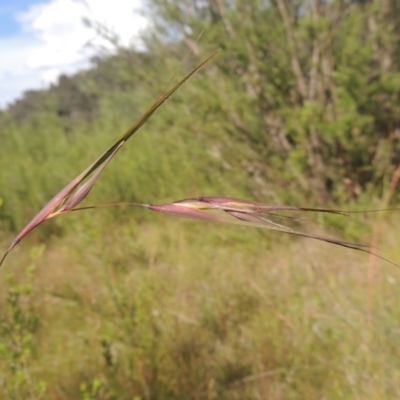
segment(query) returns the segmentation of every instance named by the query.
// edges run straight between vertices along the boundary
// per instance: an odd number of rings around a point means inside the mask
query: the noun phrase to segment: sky
[[[70,74],[90,66],[90,57],[95,54],[95,48],[101,46],[111,49],[111,45],[96,34],[95,30],[84,24],[84,19],[97,22],[110,29],[118,35],[121,44],[125,46],[133,45],[140,48],[141,44],[138,35],[150,25],[143,14],[145,0],[0,0],[0,109],[4,109],[9,104],[21,97],[24,91],[32,89],[43,89],[56,82],[59,75],[63,73]]]

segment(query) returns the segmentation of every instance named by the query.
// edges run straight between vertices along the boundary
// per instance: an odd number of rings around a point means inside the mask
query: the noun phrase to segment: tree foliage
[[[152,0],[153,13],[158,19],[161,33],[175,32],[197,54],[201,49],[217,46],[223,50],[215,71],[204,95],[204,106],[216,105],[212,110],[213,116],[221,124],[229,142],[241,142],[248,152],[246,167],[250,174],[260,177],[260,186],[301,192],[321,202],[329,199],[344,200],[358,196],[367,189],[380,189],[399,161],[399,95],[400,91],[399,54],[400,17],[398,3],[394,1],[365,1],[254,0],[249,2],[228,0],[184,1]],[[202,29],[205,33],[199,45],[193,40]],[[227,157],[232,158],[231,150],[227,149]]]

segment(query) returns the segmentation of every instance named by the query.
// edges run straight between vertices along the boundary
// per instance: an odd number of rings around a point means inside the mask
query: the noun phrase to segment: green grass
[[[41,254],[32,238],[16,248],[1,271],[2,303],[0,318],[14,321],[14,329],[25,330],[29,336],[23,367],[9,368],[15,361],[15,353],[2,334],[1,344],[4,349],[0,363],[0,398],[31,399],[286,399],[394,399],[400,397],[400,352],[398,344],[400,323],[400,304],[398,292],[400,270],[382,262],[377,263],[373,284],[368,281],[368,255],[311,240],[297,240],[278,233],[273,243],[264,231],[181,220],[159,214],[153,221],[135,222],[143,211],[132,211],[131,219],[120,224],[96,225],[96,218],[87,232],[79,230],[79,220],[74,232],[61,239],[53,238]],[[398,261],[396,216],[392,216],[391,222],[385,221],[382,242],[388,258]],[[20,282],[31,282],[32,291],[23,292],[13,310],[5,308],[7,293]],[[25,319],[20,316],[37,316],[37,326],[30,330]],[[35,265],[33,278],[26,277],[23,272],[26,265]],[[12,273],[15,284],[7,284],[3,278]],[[20,319],[11,318],[16,312]]]

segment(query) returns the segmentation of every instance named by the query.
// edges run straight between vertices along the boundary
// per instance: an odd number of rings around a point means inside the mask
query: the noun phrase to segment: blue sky
[[[118,34],[123,45],[133,45],[140,46],[139,32],[148,28],[149,23],[140,13],[144,9],[145,0],[0,0],[0,75],[0,108],[4,108],[22,95],[24,91],[31,89],[43,89],[57,81],[59,75],[63,73],[71,74],[90,65],[89,60],[94,53],[96,46],[110,46],[102,38],[98,37],[94,31],[83,24],[83,17],[98,22],[108,27]]]
[[[11,0],[7,1],[3,0],[0,0],[0,37],[4,38],[5,37],[18,35],[21,31],[21,26],[15,18],[16,12],[27,11],[30,5],[34,4],[34,0]]]

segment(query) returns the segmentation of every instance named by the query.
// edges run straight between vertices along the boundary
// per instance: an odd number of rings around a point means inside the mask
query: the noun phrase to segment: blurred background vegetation
[[[0,240],[5,245],[49,199],[119,137],[151,105],[177,70],[177,80],[217,48],[222,49],[217,57],[179,90],[122,150],[100,178],[88,199],[90,204],[130,201],[159,203],[201,195],[236,196],[269,203],[363,209],[381,206],[400,160],[400,6],[397,0],[148,0],[148,12],[155,26],[144,37],[146,52],[117,46],[114,54],[98,53],[90,70],[63,77],[48,90],[28,92],[0,115]],[[400,398],[399,301],[398,291],[399,271],[387,264],[376,270],[374,259],[322,244],[238,228],[184,221],[127,208],[116,208],[61,217],[42,226],[7,259],[1,275],[0,346],[0,392],[2,398],[27,399],[383,399]],[[359,235],[376,231],[389,259],[400,260],[395,237],[399,232],[397,211],[389,220],[360,216],[346,230]],[[399,192],[391,189],[393,206],[399,201]],[[192,54],[181,62],[189,48]]]

